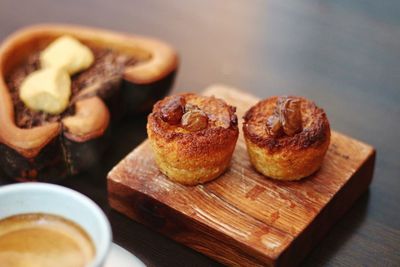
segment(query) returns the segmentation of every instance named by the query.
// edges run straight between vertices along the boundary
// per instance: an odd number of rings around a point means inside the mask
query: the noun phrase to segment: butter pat
[[[52,114],[58,114],[63,112],[67,108],[71,92],[71,80],[67,72],[62,69],[52,68],[46,68],[33,72],[27,76],[21,85],[19,93],[20,98],[28,108],[38,111],[43,111]]]
[[[68,72],[71,75],[86,69],[94,62],[94,56],[91,50],[87,47],[82,44],[74,38],[70,36],[62,36],[50,44],[46,49],[41,52],[40,57],[41,68],[47,68],[51,67],[56,68],[61,68]]]

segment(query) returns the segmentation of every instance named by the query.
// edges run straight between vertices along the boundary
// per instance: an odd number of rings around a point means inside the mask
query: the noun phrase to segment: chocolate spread
[[[30,73],[40,68],[40,62],[39,60],[40,50],[31,54],[24,63],[16,67],[6,79],[7,85],[11,95],[14,106],[15,122],[18,127],[25,128],[30,128],[42,125],[46,123],[59,121],[64,117],[74,113],[74,104],[72,101],[69,106],[62,114],[54,115],[39,111],[34,111],[25,106],[25,105],[19,97],[19,89],[22,82]],[[71,77],[71,100],[81,90],[91,85],[99,83],[106,82],[111,78],[116,77],[122,77],[123,70],[127,66],[131,66],[139,62],[134,58],[127,55],[118,53],[113,50],[94,47],[90,47],[95,57],[95,60],[91,67]]]

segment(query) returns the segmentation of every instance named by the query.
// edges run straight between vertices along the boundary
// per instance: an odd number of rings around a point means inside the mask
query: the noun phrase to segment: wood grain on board
[[[203,185],[188,187],[170,181],[157,170],[148,141],[142,143],[115,167],[108,175],[109,202],[111,207],[131,218],[227,265],[260,266],[268,265],[283,266],[298,264],[335,222],[368,187],[371,181],[374,167],[375,151],[373,147],[339,133],[333,131],[330,146],[321,169],[313,175],[297,182],[274,181],[257,173],[250,164],[242,135],[240,135],[233,157],[230,169],[219,178]],[[246,110],[259,99],[237,90],[220,85],[208,87],[204,93],[225,99],[229,104],[237,107],[237,114],[240,119]]]

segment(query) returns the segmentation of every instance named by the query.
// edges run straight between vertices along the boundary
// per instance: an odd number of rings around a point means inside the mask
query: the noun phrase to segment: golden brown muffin
[[[243,130],[249,156],[252,164],[258,171],[266,176],[276,179],[283,180],[297,180],[310,175],[319,169],[330,143],[330,129],[329,122],[325,113],[322,109],[316,106],[314,102],[301,97],[293,96],[287,96],[279,97],[275,96],[261,101],[247,111],[244,117]]]
[[[156,162],[161,172],[174,181],[187,185],[194,185],[212,180],[217,177],[225,171],[229,165],[236,143],[238,136],[237,116],[235,114],[235,108],[228,105],[222,100],[214,97],[208,97],[187,93],[167,97],[155,104],[152,113],[148,116],[147,131]]]

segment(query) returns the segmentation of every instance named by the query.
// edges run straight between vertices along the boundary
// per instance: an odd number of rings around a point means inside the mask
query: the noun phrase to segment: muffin
[[[292,96],[275,96],[261,101],[247,111],[244,117],[243,130],[246,144],[251,163],[259,172],[268,177],[280,180],[298,180],[314,173],[320,168],[330,143],[330,125],[324,110],[316,106],[314,102],[302,97]]]
[[[237,117],[235,114],[236,109],[230,106],[220,99],[213,97],[200,96],[192,93],[187,93],[167,97],[161,100],[154,105],[152,113],[148,116],[147,131],[150,143],[154,154],[155,160],[161,172],[165,174],[170,180],[187,185],[194,185],[207,182],[221,175],[228,167],[237,141],[238,135]]]

